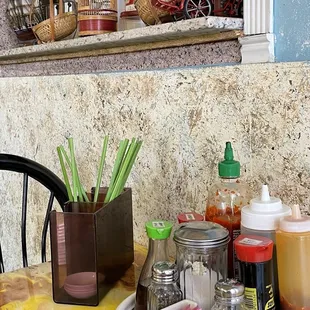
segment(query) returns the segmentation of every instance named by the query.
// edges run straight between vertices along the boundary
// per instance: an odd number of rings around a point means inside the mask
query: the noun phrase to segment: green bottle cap
[[[236,178],[240,177],[240,162],[234,160],[233,150],[231,144],[231,142],[226,142],[226,146],[225,150],[224,161],[221,161],[218,165],[218,169],[219,175],[220,177],[229,178]]]
[[[162,239],[166,239],[170,236],[173,224],[171,222],[159,220],[154,220],[147,222],[145,225],[147,234],[149,238],[154,239],[160,240]]]

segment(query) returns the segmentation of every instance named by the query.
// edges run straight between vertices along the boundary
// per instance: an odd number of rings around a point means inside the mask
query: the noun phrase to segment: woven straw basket
[[[151,0],[135,0],[134,4],[139,15],[141,19],[146,25],[150,25],[159,24],[166,21],[172,21],[172,18],[169,12],[165,10],[160,9],[152,5]]]
[[[54,13],[54,7],[53,0],[50,0],[50,18],[32,27],[33,33],[37,38],[39,43],[53,42],[54,41],[60,40],[68,36],[73,33],[76,29],[77,25],[77,14],[74,12],[65,12],[64,14],[63,7],[63,2],[60,0],[59,3],[59,14],[55,16]]]

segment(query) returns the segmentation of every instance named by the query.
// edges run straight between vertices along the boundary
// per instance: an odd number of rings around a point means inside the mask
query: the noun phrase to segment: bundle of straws
[[[130,143],[128,139],[120,141],[118,152],[115,160],[109,185],[107,193],[105,197],[104,203],[107,203],[111,201],[121,194],[125,186],[127,180],[142,144],[140,140],[133,138]],[[70,201],[75,202],[90,202],[85,190],[80,180],[80,176],[78,172],[74,148],[73,138],[68,138],[69,156],[63,146],[58,146],[57,151],[65,183]],[[99,194],[100,184],[101,184],[107,151],[108,145],[108,136],[105,136],[100,159],[98,173],[93,202],[97,202]],[[66,165],[71,173],[71,183],[69,180],[69,175],[67,171]]]

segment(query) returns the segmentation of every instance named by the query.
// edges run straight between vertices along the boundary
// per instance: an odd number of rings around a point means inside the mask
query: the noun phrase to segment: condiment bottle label
[[[248,245],[258,245],[263,242],[263,241],[250,238],[245,238],[241,240],[240,243]]]
[[[152,226],[155,228],[165,228],[165,226],[164,222],[158,221],[154,221],[153,223],[152,221]]]
[[[254,310],[258,310],[257,293],[256,288],[251,288],[245,287],[244,298],[245,296],[245,304],[248,310],[249,309]]]
[[[195,220],[195,218],[193,214],[185,214],[186,219],[189,221]]]
[[[266,300],[265,304],[264,304],[262,300],[258,301],[257,293],[257,289],[253,288],[245,287],[244,295],[245,299],[245,304],[247,308],[248,309],[253,310],[257,310],[260,308],[264,310],[275,310],[274,294],[273,293],[272,284],[265,286],[265,289],[263,293],[264,297],[265,301]],[[258,306],[259,303],[263,303],[263,304],[260,305],[264,308],[262,308]]]

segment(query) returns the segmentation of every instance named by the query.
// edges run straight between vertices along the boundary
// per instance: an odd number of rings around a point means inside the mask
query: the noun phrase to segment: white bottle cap
[[[305,215],[301,215],[300,209],[298,205],[294,205],[292,208],[292,215],[284,218],[280,220],[280,222],[279,229],[286,232],[310,232],[310,216]]]
[[[282,204],[282,201],[278,198],[270,197],[268,187],[267,185],[262,185],[261,197],[252,199],[250,203],[250,206],[246,206],[241,209],[241,225],[249,229],[258,230],[274,230],[278,229],[280,219],[291,214],[291,208],[287,206]]]

